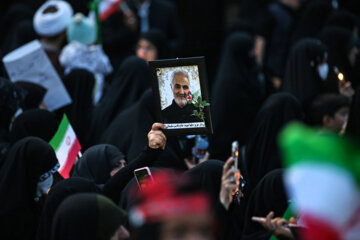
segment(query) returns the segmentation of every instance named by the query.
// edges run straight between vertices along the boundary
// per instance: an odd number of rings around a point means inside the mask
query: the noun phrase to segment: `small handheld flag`
[[[69,121],[65,113],[57,131],[52,139],[51,139],[49,144],[51,145],[56,153],[56,155],[60,164],[60,167],[58,171],[65,179],[69,178],[69,174],[75,162],[77,156],[81,149],[81,146],[72,127],[69,122]]]

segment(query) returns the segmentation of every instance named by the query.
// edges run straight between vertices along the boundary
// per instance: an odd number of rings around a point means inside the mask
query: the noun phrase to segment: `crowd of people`
[[[2,58],[27,43],[37,39],[71,98],[72,102],[51,112],[47,103],[49,90],[32,79],[13,79],[3,62],[0,75],[0,239],[69,240],[73,239],[134,240],[160,240],[321,239],[359,239],[360,180],[360,16],[357,0],[240,0],[231,2],[238,14],[228,26],[224,27],[216,21],[228,13],[222,1],[193,1],[151,0],[18,0],[4,3],[0,20],[0,54]],[[213,133],[206,135],[166,135],[166,124],[158,120],[149,61],[199,56],[205,56],[208,77],[207,82]],[[64,115],[66,115],[82,148],[67,178],[59,173],[59,159],[50,142],[58,130]],[[174,110],[183,111],[184,122],[199,122],[199,118],[190,114],[195,108],[188,102],[189,74],[179,71],[174,73],[170,83],[175,99],[163,112],[173,122],[182,122]],[[140,167],[152,172],[143,183],[133,173]],[[231,148],[235,140],[239,147],[236,151]],[[327,176],[337,176],[333,181]]]

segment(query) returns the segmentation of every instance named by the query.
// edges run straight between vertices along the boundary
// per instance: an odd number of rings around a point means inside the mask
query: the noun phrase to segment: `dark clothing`
[[[37,84],[30,82],[22,81],[19,81],[15,82],[15,86],[16,85],[23,89],[25,93],[25,98],[22,107],[23,110],[34,109],[38,108],[41,103],[42,103],[43,99],[44,98],[47,91],[47,89]]]
[[[288,206],[288,199],[286,194],[284,185],[283,180],[283,170],[277,169],[270,172],[264,176],[254,190],[250,197],[249,202],[245,214],[243,235],[241,239],[248,240],[267,240],[271,237],[271,233],[265,229],[262,225],[256,222],[252,221],[252,216],[258,216],[265,217],[270,211],[274,211],[274,217],[282,217],[286,210]]]
[[[95,144],[99,143],[100,138],[106,129],[115,118],[116,116],[127,108],[131,106],[139,100],[147,89],[151,86],[151,82],[149,69],[147,64],[144,60],[133,56],[126,59],[122,64],[114,77],[109,89],[104,95],[96,107],[93,112],[87,144],[88,147]]]
[[[203,122],[200,118],[196,116],[192,116],[194,110],[200,111],[192,104],[188,104],[184,107],[182,108],[177,105],[175,101],[176,100],[173,100],[171,105],[162,110],[162,114],[164,119],[164,123],[184,123],[199,122]]]
[[[40,213],[40,204],[34,201],[36,194],[36,188],[41,176],[53,173],[58,165],[58,161],[54,151],[50,145],[39,138],[33,137],[27,137],[16,143],[10,150],[0,170],[0,221],[1,237],[4,239],[35,239],[38,220]]]
[[[303,118],[303,113],[301,104],[294,96],[288,93],[278,93],[270,96],[266,101],[258,113],[254,122],[254,128],[252,131],[252,135],[249,141],[246,145],[246,149],[244,162],[246,163],[246,169],[240,169],[241,172],[247,173],[244,177],[246,181],[245,195],[249,196],[251,192],[256,186],[261,179],[266,174],[272,170],[282,167],[282,162],[277,144],[278,135],[285,125],[292,121],[301,121]]]
[[[10,141],[11,145],[15,144],[18,141],[26,137],[31,136],[38,137],[49,143],[51,139],[52,139],[56,132],[59,124],[54,113],[48,111],[43,109],[32,109],[24,112],[15,119],[12,125],[10,136]]]
[[[293,94],[305,107],[309,106],[316,96],[326,91],[326,80],[321,80],[318,73],[317,66],[323,62],[327,53],[326,52],[326,46],[316,39],[307,38],[298,41],[291,50],[288,60],[282,86],[283,90]]]
[[[152,125],[155,121],[155,105],[152,96],[152,92],[149,88],[143,95],[142,98],[133,105],[118,115],[104,132],[100,141],[102,143],[106,143],[111,144],[119,148],[120,151],[125,154],[130,161],[138,156],[139,152],[143,151],[143,146],[147,145],[147,135]],[[177,137],[168,137],[166,147],[163,153],[162,153],[154,164],[157,167],[165,167],[183,170],[187,169],[187,168],[184,162],[184,155],[182,151]]]
[[[86,138],[89,132],[91,120],[93,109],[93,91],[95,83],[95,79],[93,74],[83,69],[73,69],[63,80],[65,86],[72,99],[72,103],[57,111],[59,113],[66,113],[67,116],[78,138],[81,145],[85,145]],[[62,114],[58,117],[62,118]]]
[[[101,240],[110,239],[118,228],[126,222],[126,213],[107,198],[101,195],[92,193],[81,193],[69,197],[60,204],[54,218],[51,235],[51,240],[61,240],[65,239],[70,240],[82,239],[95,240]]]
[[[53,187],[51,189],[47,197],[42,213],[39,224],[37,235],[37,240],[49,240],[51,235],[51,229],[53,221],[54,216],[60,204],[68,197],[75,194],[80,193],[96,193],[101,191],[99,189],[93,181],[87,179],[76,177],[71,177],[71,178],[63,180]]]
[[[257,112],[260,107],[264,97],[264,87],[261,86],[261,75],[256,64],[254,59],[249,54],[253,48],[254,44],[254,39],[251,35],[241,32],[230,35],[225,43],[219,68],[214,87],[211,96],[211,108],[214,132],[213,136],[210,139],[210,153],[213,159],[225,160],[230,156],[231,142],[237,140],[241,146],[246,143],[249,137],[250,129]]]
[[[360,142],[360,124],[359,126],[360,120],[360,86],[357,88],[351,104],[350,112],[349,113],[349,117],[346,129],[346,135],[348,135],[357,138],[357,141]]]
[[[99,144],[91,147],[85,151],[83,155],[75,165],[72,171],[72,177],[82,177],[93,181],[97,184],[105,184],[110,178],[110,172],[119,164],[121,159],[125,159],[125,155],[118,150],[115,146],[107,144]]]

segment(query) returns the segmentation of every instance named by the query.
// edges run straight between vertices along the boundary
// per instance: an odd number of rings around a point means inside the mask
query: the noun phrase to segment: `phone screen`
[[[140,189],[145,189],[147,185],[150,182],[148,181],[152,181],[152,178],[147,169],[143,169],[135,171],[135,174],[140,187]]]

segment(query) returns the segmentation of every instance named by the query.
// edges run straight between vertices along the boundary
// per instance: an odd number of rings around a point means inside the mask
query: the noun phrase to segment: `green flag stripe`
[[[67,117],[65,113],[57,131],[52,139],[51,138],[50,144],[53,148],[56,152],[57,151],[61,143],[62,142],[68,128],[69,124],[68,118]]]
[[[285,165],[289,167],[302,163],[319,163],[333,165],[352,173],[352,175],[356,178],[358,185],[360,182],[360,153],[355,144],[350,140],[333,134],[321,133],[297,123],[293,123],[286,127],[280,135],[279,141],[282,152]]]

